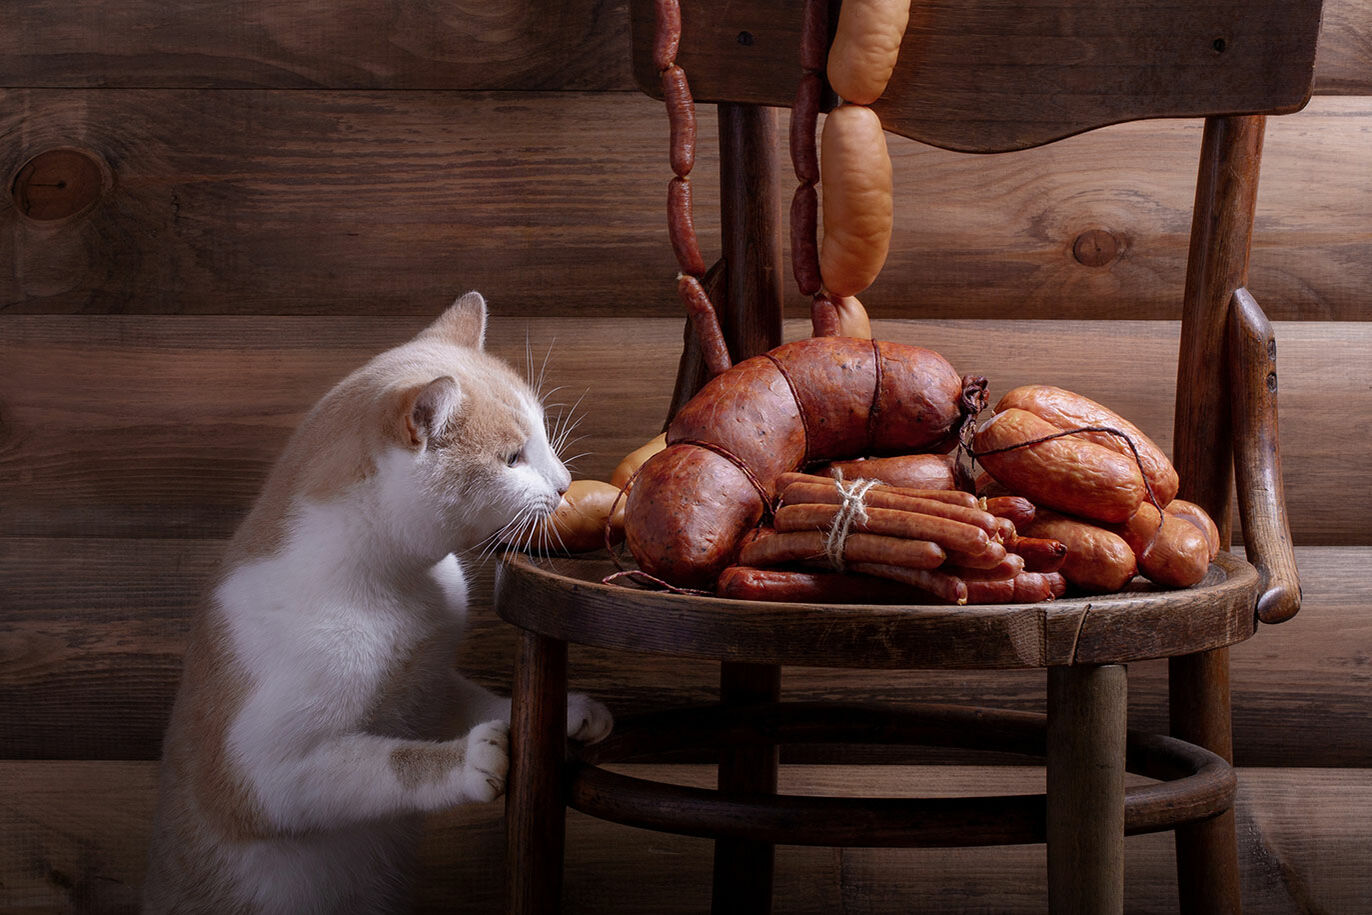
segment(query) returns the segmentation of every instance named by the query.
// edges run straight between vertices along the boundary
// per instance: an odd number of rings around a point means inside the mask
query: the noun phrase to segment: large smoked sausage
[[[668,447],[644,463],[626,500],[626,543],[643,571],[680,586],[712,588],[721,570],[735,560],[741,536],[758,522],[775,493],[778,475],[806,465],[864,454],[905,453],[942,448],[954,437],[962,416],[962,380],[949,363],[935,352],[915,346],[842,337],[799,340],[740,363],[713,379],[677,413],[667,433]]]

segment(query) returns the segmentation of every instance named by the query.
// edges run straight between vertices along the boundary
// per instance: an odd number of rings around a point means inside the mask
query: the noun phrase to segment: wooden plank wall
[[[125,0],[65,11],[50,0],[13,0],[0,40],[0,466],[0,911],[131,911],[141,873],[157,755],[191,612],[221,549],[295,421],[335,379],[379,349],[403,340],[465,288],[483,289],[495,308],[491,348],[519,364],[548,355],[550,375],[580,394],[589,454],[577,472],[602,478],[621,455],[658,430],[681,330],[662,209],[667,131],[660,107],[632,90],[625,4],[588,0],[539,6],[496,0],[475,7],[350,0],[342,4]],[[1372,648],[1368,440],[1372,409],[1372,6],[1357,0],[1328,0],[1317,70],[1318,95],[1305,111],[1270,123],[1250,286],[1279,326],[1286,481],[1307,599],[1301,617],[1234,649],[1235,740],[1245,785],[1240,814],[1250,911],[1360,911],[1372,906],[1358,867],[1372,856],[1364,823],[1372,810],[1372,728],[1365,713]],[[882,335],[932,346],[1002,390],[1029,380],[1060,383],[1114,404],[1168,445],[1176,380],[1171,369],[1199,125],[1165,122],[1114,127],[1015,157],[967,157],[893,140],[899,217],[893,258],[866,299]],[[1040,849],[992,857],[794,849],[782,857],[779,911],[1041,911]],[[573,819],[568,887],[571,911],[700,911],[702,899],[646,874],[670,867],[691,887],[707,886],[708,846]],[[460,890],[482,911],[498,911],[499,809],[480,808],[437,819],[428,848],[426,906],[441,909]],[[878,677],[799,669],[787,672],[787,694],[1042,705],[1042,675]],[[580,650],[571,656],[575,680],[623,713],[713,695],[712,667]],[[85,211],[52,219],[25,164],[48,150],[77,150],[98,196]],[[465,666],[497,689],[508,682],[513,636],[489,611],[490,567],[480,570]],[[950,777],[993,791],[1009,776],[980,769],[803,768],[794,778],[878,790]],[[1131,840],[1131,893],[1143,911],[1167,910],[1173,892],[1166,840]],[[708,254],[717,230],[713,120],[704,114],[696,187],[699,228]],[[1131,716],[1136,726],[1163,727],[1166,672],[1155,662],[1131,670]],[[1072,257],[1077,237],[1105,230],[1118,255],[1096,267]],[[75,194],[81,159],[62,166]]]

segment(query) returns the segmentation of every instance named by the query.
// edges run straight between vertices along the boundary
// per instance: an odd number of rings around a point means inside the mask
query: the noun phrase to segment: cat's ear
[[[442,376],[426,384],[410,389],[401,397],[401,413],[397,427],[401,443],[412,448],[422,448],[443,429],[460,404],[462,397],[459,385],[452,376]]]
[[[487,314],[486,301],[480,293],[473,291],[465,294],[456,300],[444,313],[422,332],[421,336],[437,336],[446,342],[475,349],[483,349]]]

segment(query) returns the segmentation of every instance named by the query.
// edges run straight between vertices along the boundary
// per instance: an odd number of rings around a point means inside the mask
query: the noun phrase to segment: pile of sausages
[[[1066,583],[1059,571],[1067,550],[1060,542],[1017,536],[1014,517],[1032,516],[1034,506],[1022,499],[1007,496],[988,501],[958,490],[915,489],[789,473],[782,478],[784,489],[770,527],[760,527],[744,540],[737,564],[723,571],[717,588],[719,595],[739,599],[908,601],[928,596],[945,604],[1038,602],[1066,593]],[[857,506],[842,542],[834,543],[833,526],[842,513]]]
[[[1013,493],[1027,498],[1039,508],[1025,534],[1056,539],[1069,546],[1063,573],[1069,582],[1087,592],[1117,591],[1138,574],[1164,586],[1183,587],[1200,582],[1221,544],[1216,524],[1198,505],[1175,498],[1180,482],[1171,462],[1147,435],[1117,413],[1081,395],[1048,385],[1027,385],[1008,392],[995,406],[993,415],[978,427],[972,447],[987,475],[981,482],[982,491]]]
[[[732,366],[716,315],[700,281],[705,271],[693,228],[689,177],[695,149],[694,107],[685,74],[675,60],[681,33],[680,0],[658,0],[655,56],[671,124],[669,232],[681,271],[677,282],[713,378],[675,417],[667,432],[624,459],[610,483],[587,483],[564,499],[541,543],[559,542],[574,552],[623,540],[643,572],[668,586],[709,591],[725,597],[793,601],[998,603],[1042,601],[1073,591],[1091,594],[1119,590],[1140,573],[1161,586],[1186,587],[1201,580],[1220,545],[1218,529],[1199,507],[1176,499],[1179,480],[1169,460],[1140,429],[1098,403],[1064,390],[1038,385],[1014,389],[970,436],[973,421],[984,405],[985,378],[958,375],[941,355],[919,347],[874,340],[857,295],[875,279],[888,253],[892,223],[891,166],[880,121],[868,106],[885,91],[908,23],[909,0],[844,0],[832,44],[827,49],[828,2],[805,0],[801,45],[801,80],[792,114],[790,149],[799,185],[791,206],[792,257],[797,284],[811,298],[815,335]],[[844,102],[826,117],[819,158],[814,139],[824,75]],[[972,493],[960,487],[954,450],[975,456],[985,472]],[[823,197],[824,242],[816,242],[819,196]]]
[[[1218,527],[1200,507],[1175,497],[1179,482],[1174,466],[1148,436],[1117,413],[1081,395],[1046,385],[1027,385],[1008,392],[973,437],[973,451],[985,471],[978,481],[978,494],[879,486],[868,490],[866,512],[872,521],[854,526],[845,555],[835,563],[828,533],[845,488],[826,476],[789,475],[771,526],[746,537],[737,564],[721,573],[717,593],[726,597],[769,600],[890,602],[928,599],[949,603],[1037,602],[1073,592],[1087,594],[1120,591],[1138,574],[1166,587],[1186,587],[1201,581],[1220,546]],[[915,456],[838,464],[826,470],[835,477],[899,478],[903,463],[931,457]]]

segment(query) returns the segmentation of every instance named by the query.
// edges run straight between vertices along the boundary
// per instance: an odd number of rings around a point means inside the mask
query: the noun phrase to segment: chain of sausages
[[[715,309],[701,282],[706,269],[696,238],[689,176],[694,164],[696,140],[696,123],[693,99],[685,72],[676,62],[681,36],[681,14],[679,0],[657,0],[654,61],[659,73],[670,126],[669,158],[674,177],[669,183],[667,201],[669,237],[679,265],[678,289],[700,345],[709,375],[717,375],[730,368],[731,360]]]
[[[813,336],[837,335],[839,327],[837,304],[823,289],[817,241],[819,161],[815,138],[826,57],[829,10],[828,0],[806,0],[803,13],[800,59],[802,73],[791,115],[789,146],[794,170],[799,183],[791,207],[791,244],[794,275],[801,294],[812,297],[811,312]]]
[[[872,282],[885,260],[891,233],[890,161],[886,151],[880,121],[868,106],[882,94],[890,77],[908,21],[909,0],[871,0],[841,5],[831,47],[828,42],[829,0],[806,0],[803,8],[800,51],[801,77],[792,109],[790,151],[798,185],[791,206],[791,240],[794,275],[801,293],[812,297],[812,320],[815,336],[852,331],[851,318],[844,318],[845,307],[861,308],[852,297]],[[816,154],[815,129],[825,77],[843,102],[825,122],[822,163]],[[825,235],[822,247],[817,242],[818,183],[823,195]]]
[[[800,49],[801,77],[792,109],[789,133],[789,152],[798,184],[790,207],[790,234],[793,274],[801,294],[812,298],[811,315],[814,336],[830,336],[838,333],[837,303],[823,290],[817,236],[820,166],[815,137],[827,55],[829,8],[828,0],[804,0]]]

